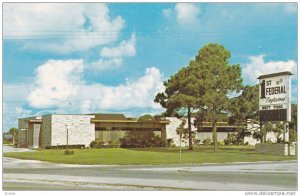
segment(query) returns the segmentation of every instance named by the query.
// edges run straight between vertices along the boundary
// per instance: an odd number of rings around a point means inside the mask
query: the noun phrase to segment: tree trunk
[[[190,107],[188,107],[188,126],[189,140],[189,150],[193,150],[192,136],[191,125],[191,116]]]
[[[214,147],[214,151],[216,154],[218,150],[217,137],[217,122],[215,119],[213,122],[213,141]]]

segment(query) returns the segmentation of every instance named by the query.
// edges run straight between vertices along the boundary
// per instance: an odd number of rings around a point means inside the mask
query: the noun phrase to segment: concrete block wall
[[[289,145],[287,144],[256,144],[255,147],[255,151],[259,153],[277,154],[278,155],[289,155],[288,151],[288,147],[290,147],[290,155],[294,156],[297,155],[297,147],[296,143],[293,143]]]
[[[18,122],[18,136],[17,134],[18,140],[18,147],[27,147],[28,143],[27,145],[27,138],[28,122],[25,120],[27,119],[19,119]]]
[[[95,125],[91,122],[91,118],[94,118],[94,115],[52,115],[51,122],[51,146],[64,145],[66,145],[67,141],[67,134],[66,125],[68,125],[68,144],[71,145],[83,144],[87,147],[89,146],[91,142],[95,140]]]
[[[50,115],[43,115],[42,118],[41,130],[39,138],[40,138],[39,145],[40,148],[44,148],[51,145],[51,121],[52,115],[48,114]]]
[[[255,147],[255,151],[258,153],[266,153],[270,154],[285,155],[285,144],[256,144]]]

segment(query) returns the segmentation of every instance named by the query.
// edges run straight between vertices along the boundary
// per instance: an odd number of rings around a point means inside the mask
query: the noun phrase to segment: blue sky
[[[17,126],[17,119],[22,117],[52,113],[81,113],[104,112],[119,112],[124,113],[128,116],[136,116],[147,113],[158,114],[164,110],[157,104],[153,103],[153,99],[157,92],[163,91],[163,82],[194,58],[201,47],[212,42],[224,45],[231,53],[230,63],[241,65],[244,84],[257,84],[257,75],[282,71],[291,71],[295,74],[292,80],[292,101],[297,102],[297,3],[132,3],[113,3],[109,4],[97,3],[30,3],[3,3],[3,130],[7,130],[13,126]]]

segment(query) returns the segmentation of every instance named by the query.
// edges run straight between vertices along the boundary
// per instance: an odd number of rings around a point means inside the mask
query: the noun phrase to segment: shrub
[[[166,146],[167,147],[172,147],[174,145],[174,141],[171,137],[170,139],[167,139]]]
[[[90,145],[91,148],[104,148],[105,146],[105,142],[97,138],[96,140],[91,142]]]
[[[123,148],[136,148],[155,147],[162,147],[166,146],[166,141],[163,141],[159,136],[155,136],[153,131],[129,131],[131,132],[127,132],[124,137],[119,140],[120,142],[120,146]]]
[[[85,145],[83,144],[78,144],[74,145],[68,145],[68,150],[69,149],[78,149],[85,148]],[[66,149],[67,147],[66,145],[59,145],[55,146],[46,146],[45,149]]]
[[[227,145],[240,145],[244,144],[244,142],[242,138],[241,138],[239,134],[234,134],[236,133],[229,134],[229,132],[226,139],[224,139],[224,144]]]
[[[203,144],[204,146],[208,146],[212,145],[212,140],[209,138],[207,138],[203,140]]]
[[[200,146],[200,144],[201,140],[197,139],[194,139],[193,142],[194,146]]]
[[[111,148],[116,148],[120,147],[120,142],[119,141],[111,140],[113,141],[109,141],[108,144],[107,146],[106,144],[106,147]]]
[[[74,153],[74,151],[67,150],[66,149],[64,154],[67,155],[73,155]]]

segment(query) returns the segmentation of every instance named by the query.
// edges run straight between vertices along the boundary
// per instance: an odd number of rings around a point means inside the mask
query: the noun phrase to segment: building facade
[[[161,118],[150,122],[141,122],[133,118],[127,118],[122,114],[96,114],[72,115],[50,114],[48,115],[38,116],[19,119],[18,124],[18,140],[17,147],[42,148],[63,145],[74,145],[84,145],[85,147],[89,147],[90,143],[96,139],[100,139],[106,143],[110,141],[118,141],[121,137],[122,139],[127,131],[154,131],[155,134],[160,136],[164,140],[166,140],[166,125],[170,122]]]
[[[40,148],[44,148],[63,145],[84,145],[85,147],[89,147],[90,143],[96,139],[99,139],[106,143],[110,141],[119,141],[119,139],[124,137],[126,132],[132,131],[141,132],[141,131],[146,132],[152,131],[164,140],[172,139],[176,147],[180,145],[180,138],[176,131],[181,123],[181,120],[175,117],[157,118],[155,120],[147,121],[140,121],[135,118],[127,118],[122,114],[85,114],[81,115],[77,114],[69,114],[65,115],[59,114],[50,114],[48,115],[38,116],[19,119],[18,124],[18,147]],[[247,126],[247,128],[252,129],[251,124],[230,125],[226,122],[217,122],[217,129],[218,133],[217,136],[218,141],[223,141],[231,133],[236,133],[238,129]],[[200,141],[200,145],[205,138],[212,138],[212,127],[210,122],[203,122],[197,127],[193,125],[194,119],[192,117],[192,130],[196,140]],[[244,138],[244,142],[248,142],[248,144],[253,145],[260,142],[250,136]],[[267,139],[274,142],[276,138],[274,134],[268,132]],[[188,141],[186,140],[181,143],[182,146],[188,146]],[[187,129],[187,122],[185,126]]]

